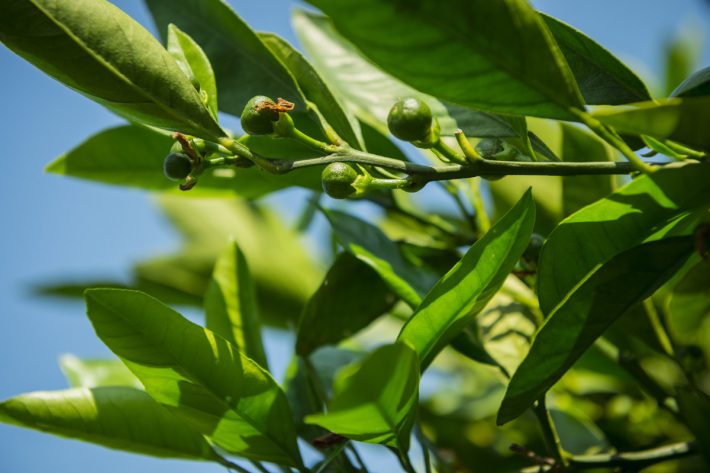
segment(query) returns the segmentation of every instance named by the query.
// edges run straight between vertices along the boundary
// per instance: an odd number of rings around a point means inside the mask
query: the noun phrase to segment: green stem
[[[629,161],[637,171],[644,173],[651,173],[655,171],[654,167],[645,162],[633,152],[629,146],[614,132],[608,128],[598,120],[582,110],[575,110],[574,113],[580,118],[583,123],[608,143],[620,151]]]
[[[434,457],[436,461],[437,469],[444,473],[454,473],[454,471],[449,464],[447,460],[440,455],[436,445],[434,445],[432,441],[428,439],[421,429],[417,429],[415,432],[420,443],[428,449]]]
[[[456,139],[458,144],[465,156],[469,161],[474,162],[484,159],[480,155],[471,144],[463,131],[457,128],[454,135]]]
[[[329,144],[313,138],[307,135],[294,127],[290,131],[289,135],[286,137],[293,139],[302,143],[318,151],[326,153],[332,153],[342,148],[346,148],[348,146],[344,145],[339,146],[337,145]]]
[[[407,473],[416,473],[416,470],[414,468],[407,452],[403,452],[403,451],[397,448],[393,448],[402,467]]]
[[[537,402],[533,409],[542,431],[543,437],[548,448],[557,464],[567,468],[568,464],[568,459],[566,454],[563,450],[561,444],[560,439],[553,423],[549,412],[546,407],[545,395],[543,395]]]
[[[458,154],[455,150],[450,147],[443,141],[440,138],[432,148],[440,153],[446,158],[454,163],[465,164],[467,161],[465,157]]]
[[[471,181],[471,186],[470,190],[471,194],[471,202],[474,208],[478,229],[482,235],[483,234],[487,233],[491,226],[491,223],[486,210],[480,191],[480,179],[476,179]]]
[[[219,455],[217,457],[217,462],[226,468],[230,470],[232,470],[236,471],[240,473],[251,473],[250,471],[234,463]]]
[[[315,472],[316,473],[321,473],[325,472],[328,467],[332,462],[336,460],[343,451],[349,442],[349,440],[338,445],[323,461]]]
[[[696,442],[693,441],[689,442],[679,443],[642,451],[611,454],[607,454],[583,456],[572,456],[569,460],[570,466],[576,469],[621,468],[625,471],[638,471],[644,468],[662,462],[686,457],[699,453]]]
[[[270,473],[260,462],[256,461],[251,461],[250,463],[262,473]]]
[[[476,218],[470,214],[458,192],[458,188],[452,183],[448,182],[444,182],[440,184],[448,193],[452,198],[463,218],[467,223],[475,235],[480,233],[480,229],[477,228]]]
[[[674,358],[675,356],[672,344],[668,335],[662,323],[658,312],[651,298],[647,298],[643,303],[643,306],[650,324],[651,324],[653,330],[660,345],[664,351],[670,358]]]

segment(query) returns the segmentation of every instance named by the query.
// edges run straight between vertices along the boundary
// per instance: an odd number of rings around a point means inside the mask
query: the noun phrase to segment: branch
[[[571,467],[579,469],[594,469],[599,468],[626,467],[631,468],[635,471],[651,465],[665,461],[687,457],[698,453],[697,445],[695,441],[678,443],[652,449],[633,452],[582,456],[573,456],[568,459]]]

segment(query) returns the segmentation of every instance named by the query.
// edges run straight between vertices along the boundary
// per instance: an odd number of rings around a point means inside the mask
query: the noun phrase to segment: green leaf
[[[218,111],[217,92],[216,80],[212,66],[206,55],[199,45],[189,36],[180,30],[177,26],[170,24],[168,28],[168,33],[167,48],[169,52],[183,71],[197,87],[203,102],[207,106],[215,120],[217,120]]]
[[[413,89],[378,69],[365,59],[355,47],[339,35],[329,20],[321,15],[298,9],[293,12],[292,22],[294,29],[313,66],[336,96],[343,101],[347,109],[351,111],[361,120],[385,135],[389,134],[386,123],[390,108],[400,97],[416,97],[426,102],[444,130],[452,130],[456,127],[448,117],[445,107],[437,100]]]
[[[358,122],[352,114],[346,111],[317,72],[304,56],[283,39],[275,35],[261,33],[259,37],[275,56],[285,64],[293,75],[308,101],[315,105],[317,111],[338,134],[344,140],[357,149],[363,149],[363,140]]]
[[[693,252],[694,245],[691,237],[677,237],[642,244],[620,253],[607,262],[599,265],[574,288],[549,315],[535,337],[529,352],[510,380],[497,420],[499,425],[510,421],[519,416],[553,385],[615,320],[634,305],[644,300],[669,279]]]
[[[579,211],[566,219],[551,233],[542,249],[538,271],[538,292],[541,309],[548,315],[572,289],[583,280],[599,265],[609,260],[615,255],[645,240],[675,218],[689,213],[695,209],[710,205],[710,164],[675,165],[635,179],[607,197]]]
[[[70,2],[51,0],[11,0],[3,3],[3,14],[0,20],[0,40],[9,48],[51,76],[122,116],[148,125],[175,130],[209,139],[216,139],[225,135],[201,100],[199,94],[168,52],[139,24],[123,12],[105,0],[77,0]]]
[[[667,307],[668,313],[667,322],[674,339],[684,344],[698,343],[703,346],[703,334],[708,332],[702,329],[703,324],[710,319],[710,263],[706,260],[702,260],[690,269],[678,284],[674,287],[669,299]]]
[[[669,139],[696,148],[704,150],[710,150],[710,136],[707,132],[706,124],[710,119],[710,97],[692,97],[690,98],[673,98],[660,101],[638,103],[631,107],[618,108],[600,107],[593,115],[602,122],[613,127],[618,131],[639,135],[648,135],[658,139]]]
[[[645,85],[634,72],[607,50],[580,31],[553,17],[541,13],[541,16],[558,44],[574,76],[586,103],[592,105],[606,104],[615,105],[650,100],[651,98]]]
[[[323,347],[310,354],[307,359],[297,356],[293,357],[286,373],[283,385],[292,410],[297,430],[302,439],[310,441],[328,433],[321,428],[313,425],[306,424],[304,420],[307,415],[323,412],[323,406],[319,398],[321,394],[316,392],[315,388],[321,388],[328,395],[336,374],[341,368],[362,358],[363,352],[336,347]],[[313,374],[316,378],[317,386],[313,381]],[[309,369],[308,364],[313,368]]]
[[[231,242],[228,247],[217,259],[210,284],[205,295],[205,305],[206,327],[221,336],[262,367],[268,369],[268,364],[262,341],[261,328],[253,280],[244,254],[236,242]]]
[[[163,173],[163,161],[173,142],[169,136],[144,127],[132,125],[125,125],[99,132],[48,165],[47,172],[110,184],[153,190],[164,190],[182,194],[175,182],[168,180]],[[200,176],[198,185],[189,193],[204,195],[227,195],[234,194],[249,198],[254,198],[292,186],[303,187],[315,190],[321,190],[320,168],[306,169],[278,176],[253,168],[246,169],[219,168],[207,171]],[[283,140],[271,140],[266,151],[285,157],[298,155],[298,147]],[[243,141],[258,153],[265,150],[261,140],[249,138]]]
[[[112,359],[82,359],[70,354],[65,354],[60,357],[59,362],[61,370],[71,386],[75,388],[82,387],[87,388],[120,386],[137,388],[142,390],[143,387],[139,380],[118,360]]]
[[[319,425],[333,432],[358,441],[388,445],[404,451],[408,450],[410,433],[414,420],[418,400],[419,366],[416,354],[413,349],[402,342],[381,347],[369,355],[360,364],[350,365],[339,372],[335,380],[333,400],[328,404],[328,413],[310,415],[305,418],[307,423]]]
[[[258,461],[267,461],[294,466],[302,466],[288,403],[282,390],[266,371],[218,335],[191,322],[152,297],[136,291],[108,289],[95,289],[86,291],[87,313],[98,336],[127,366],[141,381],[150,395],[161,404],[172,407],[174,412],[225,450]]]
[[[525,0],[448,0],[401,3],[384,0],[309,0],[332,19],[339,32],[356,46],[373,62],[384,70],[420,91],[434,95],[444,100],[485,111],[575,120],[569,108],[583,108],[582,98],[563,56],[542,20]]]
[[[336,344],[364,328],[390,308],[397,300],[375,270],[349,253],[341,253],[331,267],[321,285],[309,302],[301,316],[297,332],[296,351],[300,356],[306,356],[319,347],[330,344]]]
[[[603,431],[588,417],[581,412],[570,406],[563,409],[554,408],[550,410],[550,414],[561,441],[562,447],[565,451],[575,455],[590,455],[605,452],[610,450],[611,446]]]
[[[502,179],[488,182],[494,204],[495,216],[501,216],[516,204],[528,189],[532,189],[536,208],[536,216],[535,231],[544,235],[549,233],[559,222],[562,218],[562,178],[551,176],[507,176]]]
[[[663,68],[664,66],[664,91],[665,95],[670,95],[681,82],[692,73],[699,61],[704,44],[703,32],[693,28],[685,28],[681,30],[674,36],[667,40],[664,49],[665,54]]]
[[[377,227],[358,218],[339,211],[329,210],[324,213],[331,225],[338,241],[346,250],[375,270],[397,295],[411,307],[417,307],[435,281],[435,275],[416,267],[404,259],[397,245],[392,241]]]
[[[201,45],[214,68],[220,97],[220,110],[240,116],[248,100],[256,95],[265,95],[275,99],[281,97],[295,103],[299,109],[305,109],[305,101],[294,79],[285,67],[262,42],[254,31],[243,21],[225,1],[219,0],[146,0],[147,5],[161,34],[166,34],[170,23],[175,24]]]
[[[535,220],[535,208],[531,193],[528,191],[514,208],[504,216],[481,238],[470,248],[461,260],[445,276],[441,278],[426,296],[419,307],[401,330],[397,339],[408,343],[414,347],[419,357],[422,368],[426,368],[441,350],[471,322],[498,291],[527,246]]]
[[[203,437],[142,391],[125,387],[99,387],[94,389],[78,388],[61,391],[37,392],[20,395],[0,403],[0,421],[57,435],[89,442],[115,449],[159,457],[199,460],[217,460],[217,455]]]
[[[445,105],[450,117],[454,119],[458,128],[462,130],[467,137],[494,138],[518,137],[527,135],[527,128],[525,118],[517,116],[487,113],[456,105],[447,103]],[[453,135],[455,129],[451,128],[447,130],[442,130],[442,135]]]
[[[710,428],[708,425],[707,420],[710,415],[710,397],[705,393],[699,390],[688,387],[678,388],[677,397],[679,410],[688,428],[696,438],[698,446],[698,451],[703,455],[706,465],[710,467]]]
[[[588,205],[593,203],[611,193],[614,189],[614,181],[613,176],[567,176],[562,180],[563,198],[563,213],[567,216]],[[615,153],[602,141],[580,128],[566,124],[562,124],[563,138],[563,160],[570,162],[587,162],[612,161]]]
[[[701,97],[710,95],[710,67],[706,67],[694,73],[680,84],[671,94],[671,96],[678,97]]]

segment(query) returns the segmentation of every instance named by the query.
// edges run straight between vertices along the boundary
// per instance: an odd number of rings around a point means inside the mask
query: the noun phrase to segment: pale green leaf
[[[282,390],[266,371],[218,335],[189,321],[154,298],[136,291],[109,289],[93,289],[86,292],[87,313],[98,336],[126,365],[140,380],[149,394],[157,401],[172,408],[173,412],[225,450],[255,460],[260,460],[295,466],[302,465],[288,403]]]
[[[139,389],[144,389],[139,380],[117,359],[82,359],[74,355],[68,354],[60,356],[59,363],[60,367],[70,386],[75,388],[80,387],[89,388],[118,386],[131,387]]]
[[[268,369],[268,364],[262,341],[261,326],[257,305],[254,284],[245,255],[236,242],[231,242],[226,249],[217,259],[210,284],[205,295],[205,305],[206,326],[229,342],[264,368]]]

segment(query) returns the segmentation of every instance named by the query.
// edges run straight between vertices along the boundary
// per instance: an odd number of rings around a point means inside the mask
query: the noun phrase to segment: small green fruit
[[[163,165],[164,174],[169,179],[176,181],[185,179],[192,171],[192,162],[190,158],[183,153],[177,152],[171,152],[165,159]]]
[[[251,135],[267,135],[274,132],[274,125],[279,119],[279,111],[276,109],[277,105],[271,98],[264,96],[254,96],[246,105],[241,116],[241,125],[245,132]]]
[[[433,116],[431,110],[427,104],[419,99],[410,97],[410,98],[401,99],[394,104],[390,110],[387,120],[389,130],[397,138],[407,141],[427,141],[431,132],[433,123]]]
[[[337,199],[344,199],[356,193],[357,189],[353,185],[359,176],[355,169],[350,165],[343,163],[332,163],[325,167],[322,173],[322,184],[325,193],[331,197]]]

